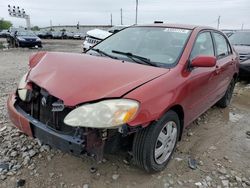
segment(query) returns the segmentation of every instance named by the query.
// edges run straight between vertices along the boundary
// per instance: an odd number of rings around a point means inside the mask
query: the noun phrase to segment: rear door
[[[214,84],[216,88],[215,93],[216,91],[215,95],[211,95],[212,98],[210,100],[215,103],[216,102],[223,96],[232,78],[233,74],[233,66],[234,62],[232,50],[230,45],[228,41],[225,36],[218,32],[214,31],[213,32],[213,38],[215,45],[215,49],[217,61],[216,65],[215,76],[216,83],[214,83]]]

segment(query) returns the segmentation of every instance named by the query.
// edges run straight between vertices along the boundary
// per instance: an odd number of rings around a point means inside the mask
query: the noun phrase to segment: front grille
[[[34,118],[46,125],[50,128],[56,131],[62,132],[63,134],[74,135],[76,131],[76,128],[66,125],[63,121],[66,116],[72,109],[68,108],[69,107],[61,108],[57,108],[59,107],[52,104],[58,104],[59,101],[61,105],[61,100],[53,96],[49,95],[49,93],[42,89],[37,86],[33,87],[34,89],[33,94],[34,92],[33,97],[31,101],[29,102],[25,102],[21,101],[18,97],[17,103],[25,112],[29,114]]]
[[[87,37],[86,39],[88,43],[92,44],[96,44],[100,42],[101,40],[90,37]]]
[[[250,54],[241,53],[239,54],[240,62],[241,62],[245,61],[249,59],[250,59]]]

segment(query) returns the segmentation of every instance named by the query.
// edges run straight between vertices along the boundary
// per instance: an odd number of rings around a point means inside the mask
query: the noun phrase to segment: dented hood
[[[74,106],[81,103],[106,98],[120,97],[126,93],[139,86],[169,71],[169,69],[159,68],[127,62],[124,62],[104,57],[97,57],[84,54],[49,52],[45,53],[43,52],[30,59],[31,70],[28,77],[28,80],[47,90],[50,94],[64,101],[64,104],[68,106]]]

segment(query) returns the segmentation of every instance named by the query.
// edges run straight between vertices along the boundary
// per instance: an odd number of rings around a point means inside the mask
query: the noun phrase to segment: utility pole
[[[242,31],[244,28],[244,23],[242,23],[241,28]]]
[[[138,0],[136,0],[136,13],[135,24],[137,24],[138,18]]]
[[[52,20],[50,20],[50,31],[52,31]]]
[[[120,9],[121,19],[121,25],[123,25],[123,17],[122,12],[122,8]]]
[[[112,12],[110,16],[111,16],[110,18],[111,20],[110,19],[111,23],[111,27],[113,25],[112,22]]]
[[[221,16],[219,16],[217,22],[217,29],[219,29],[220,25],[220,20]]]

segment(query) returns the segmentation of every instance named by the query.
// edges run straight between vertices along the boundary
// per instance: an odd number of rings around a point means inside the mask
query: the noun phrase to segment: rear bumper
[[[85,140],[81,138],[63,134],[57,132],[46,125],[40,122],[32,117],[20,108],[19,106],[15,105],[16,99],[16,98],[15,94],[11,94],[9,98],[7,103],[9,116],[14,125],[23,132],[28,135],[39,139],[42,143],[47,144],[55,148],[62,150],[62,151],[71,153],[75,155],[80,155],[85,153]]]

